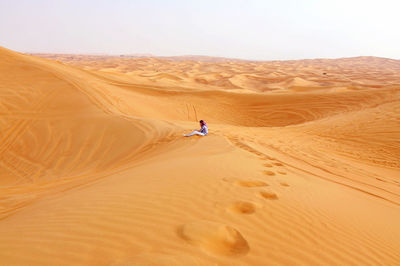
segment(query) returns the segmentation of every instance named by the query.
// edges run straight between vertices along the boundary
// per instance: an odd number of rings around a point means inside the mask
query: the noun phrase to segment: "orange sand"
[[[346,59],[256,62],[195,57],[169,58],[137,58],[97,56],[39,55],[52,60],[22,54],[0,47],[0,265],[394,265],[399,264],[400,255],[400,61],[368,57]],[[209,123],[210,133],[207,137],[181,137],[197,127],[199,118]]]

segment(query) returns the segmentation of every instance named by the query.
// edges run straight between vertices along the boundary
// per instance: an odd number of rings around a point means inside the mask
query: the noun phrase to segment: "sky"
[[[313,58],[334,58],[358,56],[376,56],[400,59],[400,1],[396,0],[267,0],[101,0],[0,0],[0,46],[22,52],[99,54],[136,54],[149,53],[161,56],[190,55],[204,55],[257,60],[279,60]]]

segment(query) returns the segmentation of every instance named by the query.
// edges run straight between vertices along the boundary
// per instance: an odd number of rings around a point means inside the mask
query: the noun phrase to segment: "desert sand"
[[[201,57],[153,57],[23,54],[0,47],[0,265],[399,265],[400,256],[400,61],[373,57],[262,62]],[[210,132],[208,136],[185,138],[181,135],[197,128],[199,119],[207,120]]]

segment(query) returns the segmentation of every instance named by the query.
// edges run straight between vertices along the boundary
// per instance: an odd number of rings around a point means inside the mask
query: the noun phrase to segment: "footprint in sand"
[[[265,169],[264,174],[269,176],[273,176],[276,174],[272,171],[266,170]]]
[[[228,209],[229,210],[232,212],[242,214],[251,214],[255,212],[256,211],[256,207],[254,203],[243,201],[238,201],[229,206]]]
[[[279,174],[285,175],[288,174],[284,171],[278,171]]]
[[[288,183],[284,182],[280,182],[281,187],[282,186],[289,187],[290,185]]]
[[[276,162],[272,164],[275,164],[273,165],[279,166],[283,166],[283,164],[279,162]]]
[[[279,198],[278,197],[276,193],[271,191],[260,191],[259,193],[263,198],[271,200],[275,200]]]
[[[249,252],[250,248],[246,240],[238,230],[228,225],[214,222],[204,221],[198,221],[182,225],[178,230],[178,235],[183,239],[192,245],[197,247],[208,253],[227,256],[235,256],[244,255]]]
[[[269,163],[265,163],[264,166],[269,168],[273,167],[273,165]]]
[[[244,187],[260,187],[266,186],[270,185],[262,181],[253,180],[239,180],[235,182],[236,185]]]
[[[262,159],[266,160],[270,160],[273,158],[265,154],[264,153],[261,157]]]

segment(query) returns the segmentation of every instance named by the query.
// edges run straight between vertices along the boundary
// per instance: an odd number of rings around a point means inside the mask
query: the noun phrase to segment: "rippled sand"
[[[373,57],[261,62],[202,57],[146,58],[75,55],[24,55],[0,47],[0,265],[323,265],[397,265],[400,254],[400,61]],[[183,138],[183,134],[197,128],[199,118],[207,121],[211,133],[206,137]]]

